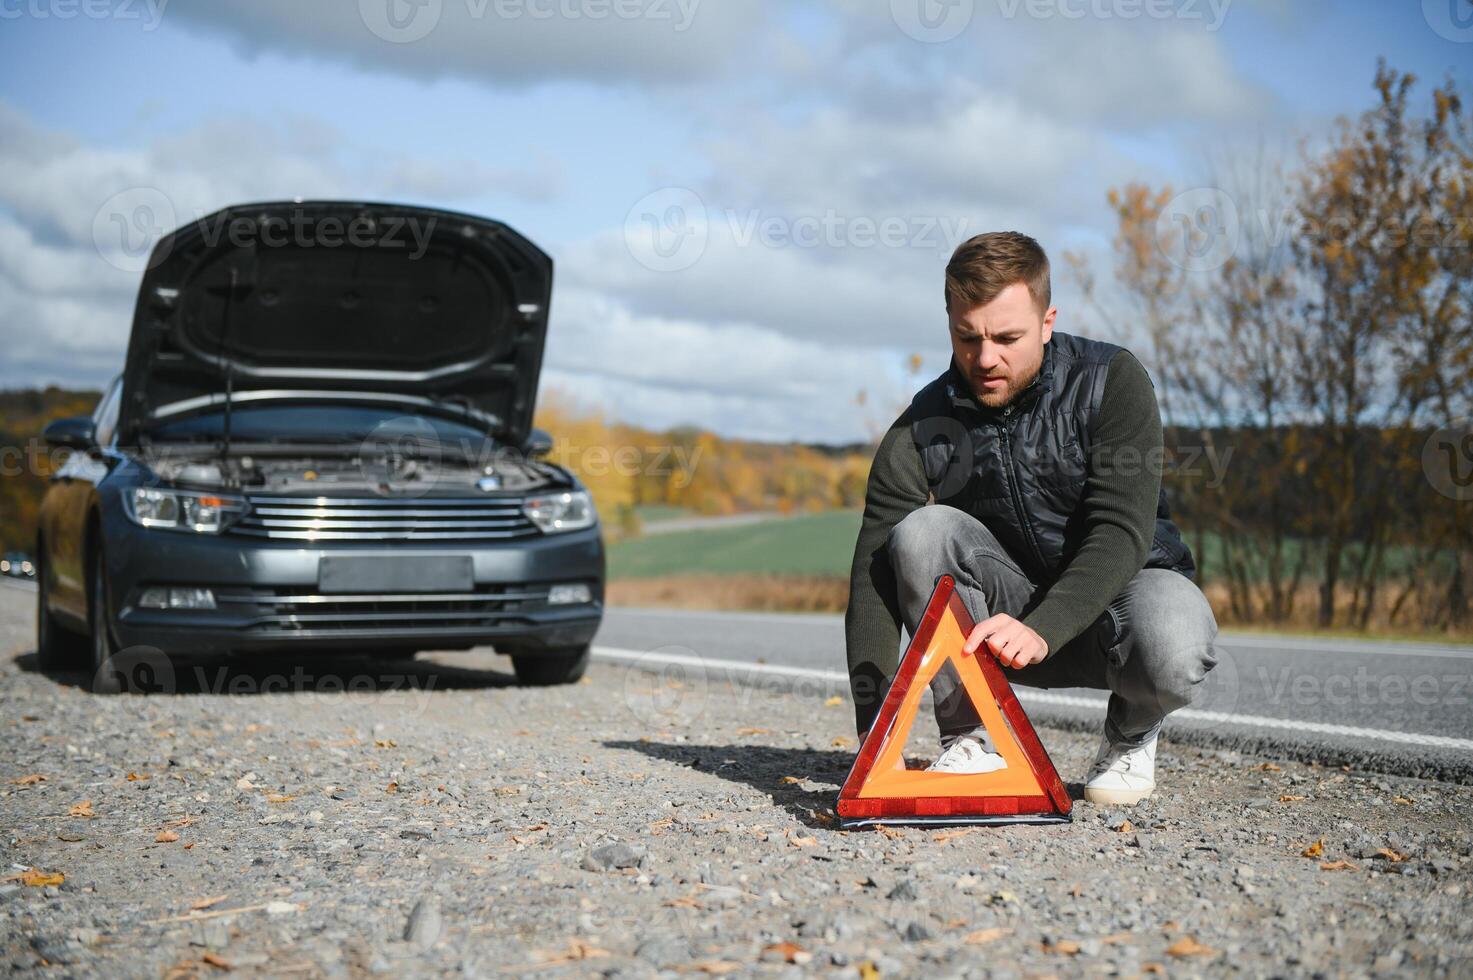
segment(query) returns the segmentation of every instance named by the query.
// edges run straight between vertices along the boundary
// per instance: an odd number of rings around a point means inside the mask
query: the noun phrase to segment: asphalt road
[[[1224,633],[1219,638],[1219,662],[1197,704],[1173,715],[1167,734],[1180,741],[1275,753],[1308,761],[1356,765],[1377,770],[1473,781],[1473,646],[1312,639]],[[847,690],[842,617],[835,615],[727,613],[650,609],[610,609],[595,642],[595,654],[611,659],[668,663],[702,671],[737,671],[762,683],[810,685],[842,694]],[[1019,696],[1035,719],[1066,727],[1097,728],[1103,716],[1104,693],[1077,689],[1037,690],[1019,687]]]
[[[1165,735],[1178,742],[1473,784],[1473,646],[1310,639],[1224,632],[1219,638],[1219,662],[1197,703],[1171,716]],[[612,608],[595,640],[595,657],[613,662],[635,662],[702,680],[731,679],[780,691],[796,690],[821,698],[848,694],[841,615],[739,613],[652,609]],[[1036,721],[1074,730],[1098,731],[1107,695],[1079,689],[1038,690],[1019,687],[1019,697]],[[0,578],[0,587],[30,591],[32,582]]]

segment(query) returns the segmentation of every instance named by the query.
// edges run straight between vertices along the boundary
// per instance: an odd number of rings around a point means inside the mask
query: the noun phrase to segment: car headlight
[[[129,498],[129,516],[138,524],[151,528],[218,534],[246,512],[246,501],[238,496],[170,490],[148,487],[134,488]]]
[[[590,495],[585,491],[570,491],[527,498],[522,505],[523,512],[538,528],[547,533],[564,532],[588,528],[596,522],[597,516]]]

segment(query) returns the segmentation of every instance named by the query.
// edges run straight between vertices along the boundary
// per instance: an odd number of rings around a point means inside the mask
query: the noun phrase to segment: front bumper
[[[603,611],[604,552],[598,528],[489,544],[485,542],[312,542],[263,540],[151,530],[127,523],[111,525],[104,549],[117,641],[123,646],[150,646],[172,654],[218,654],[247,651],[369,648],[462,649],[484,644],[529,653],[587,644],[598,629]],[[409,556],[470,556],[473,581],[471,591],[425,592],[413,589],[351,594],[326,593],[319,586],[319,561],[328,556],[366,558],[391,563]],[[144,589],[155,586],[208,587],[216,596],[215,610],[155,609],[138,605]],[[558,583],[585,583],[593,595],[590,603],[550,605],[547,590]]]

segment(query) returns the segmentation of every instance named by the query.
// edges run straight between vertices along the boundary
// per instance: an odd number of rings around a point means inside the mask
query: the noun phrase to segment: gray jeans
[[[1082,687],[1110,690],[1104,733],[1113,741],[1138,745],[1153,736],[1168,713],[1191,702],[1198,686],[1217,661],[1213,646],[1219,629],[1207,600],[1191,580],[1167,568],[1139,570],[1093,626],[1036,664],[1005,672],[1011,683],[1037,687]],[[943,505],[927,505],[912,512],[892,529],[886,546],[897,581],[899,609],[912,636],[938,579],[945,573],[954,576],[958,594],[976,622],[1001,612],[1020,618],[1042,595],[984,524],[959,509]],[[955,673],[946,668],[930,685],[943,744],[978,727],[979,721],[971,702],[959,688]]]

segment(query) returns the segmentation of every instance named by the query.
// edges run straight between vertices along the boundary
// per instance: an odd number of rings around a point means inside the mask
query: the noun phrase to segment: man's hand
[[[1048,652],[1047,644],[1038,633],[1010,615],[997,614],[975,625],[964,646],[964,653],[973,655],[984,642],[992,654],[1004,665],[1016,669],[1044,660]]]

